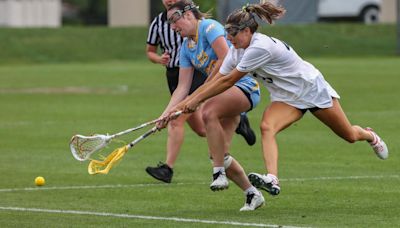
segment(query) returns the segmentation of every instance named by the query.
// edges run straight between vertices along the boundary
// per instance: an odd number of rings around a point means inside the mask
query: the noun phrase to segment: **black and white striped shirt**
[[[165,11],[153,19],[148,32],[147,44],[155,46],[159,45],[163,53],[167,51],[170,55],[171,59],[167,67],[170,68],[175,67],[179,67],[179,50],[181,46],[183,40],[181,36],[171,29],[171,28],[167,21],[167,15]]]

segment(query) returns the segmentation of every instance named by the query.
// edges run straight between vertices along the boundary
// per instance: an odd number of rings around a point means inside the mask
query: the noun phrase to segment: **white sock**
[[[225,168],[223,167],[213,167],[213,172],[214,174],[219,172],[224,173],[225,173]]]
[[[245,196],[246,195],[250,193],[253,193],[257,195],[259,194],[259,192],[254,186],[250,186],[252,187],[247,188],[244,192]]]

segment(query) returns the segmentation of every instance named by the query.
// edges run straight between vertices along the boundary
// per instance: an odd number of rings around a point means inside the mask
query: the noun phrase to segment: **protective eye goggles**
[[[181,17],[182,19],[183,14],[188,11],[196,8],[197,10],[199,7],[195,5],[192,3],[193,4],[188,5],[183,8],[183,10],[178,10],[173,13],[167,20],[167,21],[169,24],[173,24],[177,22]]]
[[[244,24],[243,24],[239,26],[237,25],[232,25],[228,24],[224,26],[225,30],[230,36],[234,37],[242,30],[248,26]]]
[[[251,18],[240,25],[226,24],[224,27],[226,32],[233,37],[234,37],[241,31],[247,27],[249,27],[255,24],[256,22],[253,15]]]

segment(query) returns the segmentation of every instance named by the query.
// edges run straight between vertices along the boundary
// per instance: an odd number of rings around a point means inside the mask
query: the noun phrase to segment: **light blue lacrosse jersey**
[[[218,22],[214,20],[210,19],[204,19],[199,22],[198,28],[197,39],[197,44],[194,40],[186,38],[184,40],[180,50],[180,67],[185,68],[192,67],[202,72],[206,75],[210,75],[216,63],[218,58],[212,47],[212,43],[218,38],[222,35],[226,40],[226,34],[223,26]],[[260,95],[259,86],[256,80],[255,80],[249,76],[245,76],[238,81],[235,85],[245,92],[250,99],[252,104],[252,109],[258,104],[260,99]],[[228,46],[231,46],[231,44],[227,39]]]

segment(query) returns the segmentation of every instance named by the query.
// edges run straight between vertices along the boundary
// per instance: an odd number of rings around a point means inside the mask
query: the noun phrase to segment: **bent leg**
[[[243,170],[237,161],[233,161],[233,166],[228,171],[224,164],[224,156],[229,153],[230,143],[236,127],[238,123],[240,113],[250,108],[250,102],[240,89],[236,87],[232,87],[226,91],[212,98],[205,103],[203,107],[203,118],[207,133],[207,139],[213,164],[213,181],[210,186],[211,190],[215,191],[218,190],[222,190],[228,188],[228,182],[226,178],[226,175],[240,185],[241,189],[244,183],[250,184]]]
[[[300,110],[285,103],[281,102],[272,102],[265,110],[263,116],[261,126],[260,125],[262,140],[262,147],[264,159],[265,166],[268,173],[273,175],[278,176],[278,146],[276,140],[276,134],[289,126],[301,118],[303,114]]]
[[[221,125],[224,130],[225,148],[226,151],[230,151],[230,148],[233,136],[239,122],[240,122],[240,118],[239,116],[236,116],[232,117],[228,117],[220,120]]]
[[[322,122],[330,128],[339,136],[350,143],[353,143],[357,141],[361,141],[365,140],[371,142],[374,138],[372,134],[368,131],[356,125],[351,125],[351,124],[344,113],[338,100],[334,98],[333,101],[333,106],[329,108],[318,110],[312,113]]]
[[[368,128],[363,128],[359,126],[355,125],[351,125],[345,114],[342,109],[338,100],[333,98],[333,106],[329,108],[316,111],[313,114],[326,125],[332,129],[336,134],[347,141],[351,143],[358,141],[367,141],[371,146],[376,155],[381,159],[387,159],[389,155],[389,152],[386,144],[372,129]]]
[[[227,177],[231,180],[237,185],[244,191],[250,187],[252,186],[249,180],[248,179],[246,174],[244,170],[240,164],[233,158],[233,160],[231,164],[226,170]]]
[[[201,116],[201,110],[197,110],[197,111],[191,114],[187,120],[188,123],[191,128],[197,135],[201,137],[205,137],[206,135],[206,131],[203,120]]]
[[[224,154],[229,153],[226,141],[230,142],[235,129],[231,127],[228,129],[224,129],[223,122],[227,125],[229,121],[235,121],[237,126],[237,119],[242,112],[250,108],[250,103],[247,98],[240,89],[234,86],[222,93],[208,100],[202,108],[202,115],[206,130],[208,144],[210,152],[213,158],[214,166],[223,167]]]

